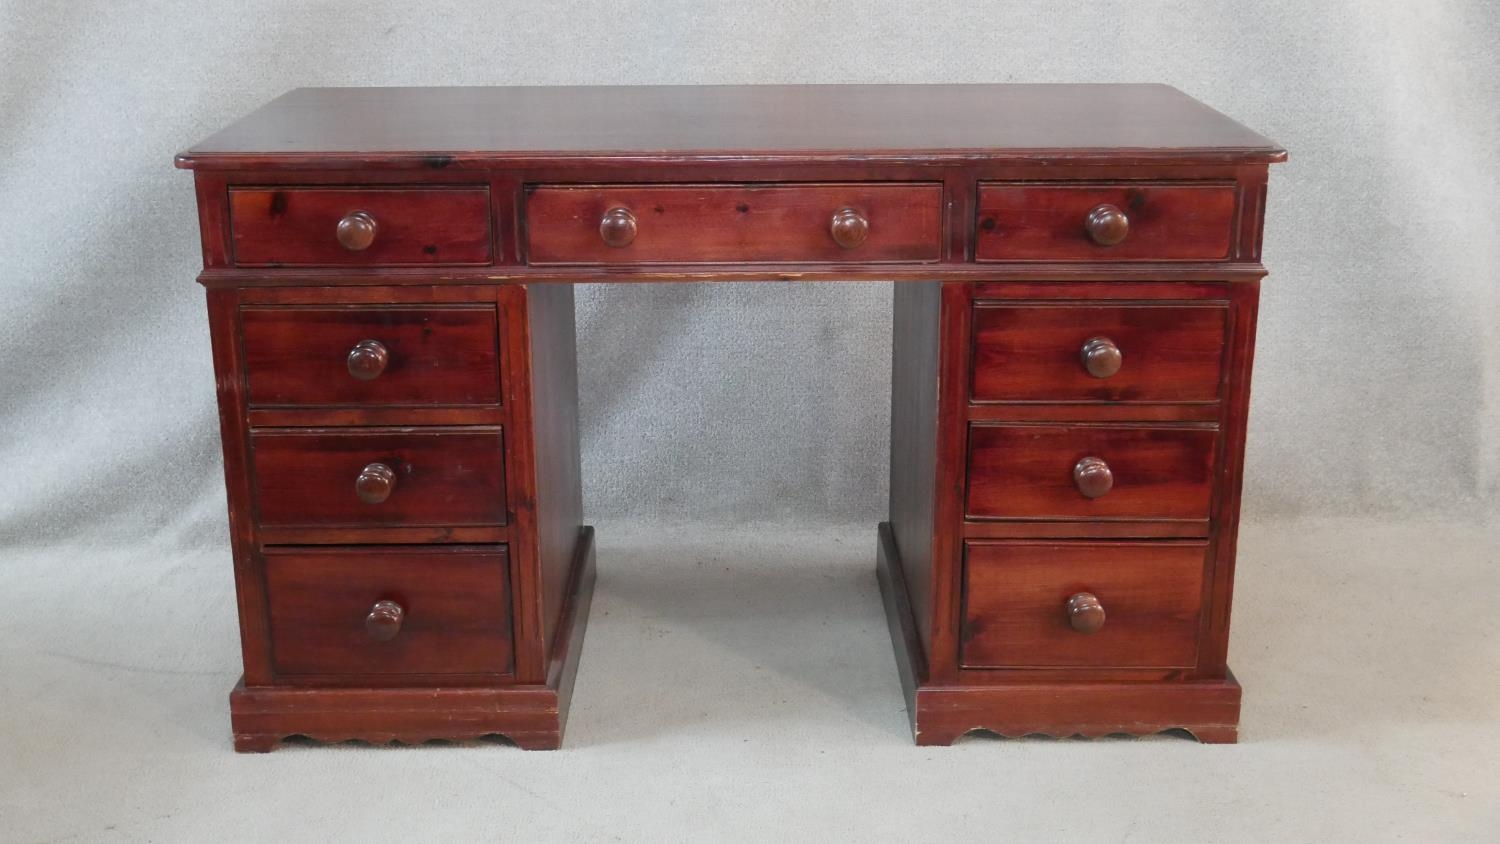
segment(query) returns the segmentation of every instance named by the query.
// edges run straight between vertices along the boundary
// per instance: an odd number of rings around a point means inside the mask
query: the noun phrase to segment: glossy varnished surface
[[[396,547],[273,549],[265,554],[271,632],[276,670],[285,674],[344,675],[344,682],[383,684],[400,681],[400,675],[463,674],[503,674],[511,672],[510,575],[505,546],[426,549]],[[377,626],[366,623],[373,609],[382,602],[400,608],[400,623]]]
[[[1188,160],[1194,159],[1279,160],[1284,154],[1276,144],[1169,86],[1149,85],[1078,85],[656,86],[563,88],[330,88],[294,90],[180,155],[180,167],[219,167],[316,161],[324,165],[384,162],[414,167],[454,166],[496,157],[619,155],[657,157],[699,153],[820,153],[836,159],[871,153],[1101,156]]]
[[[966,546],[962,661],[966,667],[1025,668],[1097,666],[1117,668],[1188,668],[1196,663],[1206,546],[1203,542],[978,542]],[[1101,611],[1094,619],[1070,618],[1070,610],[1087,614],[1091,599]]]

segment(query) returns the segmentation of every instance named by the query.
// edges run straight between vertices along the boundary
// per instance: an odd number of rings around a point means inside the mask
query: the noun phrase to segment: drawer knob
[[[396,474],[391,467],[383,463],[376,462],[367,465],[362,469],[355,483],[355,491],[360,500],[368,504],[378,504],[387,500],[396,487]]]
[[[347,368],[350,375],[356,379],[363,381],[373,380],[383,373],[389,362],[389,349],[378,340],[368,339],[359,342],[349,352],[347,358]]]
[[[1093,209],[1089,214],[1086,221],[1086,229],[1091,239],[1100,246],[1112,246],[1124,241],[1129,230],[1129,219],[1116,205],[1102,204]]]
[[[365,629],[374,640],[381,642],[391,641],[399,634],[404,619],[405,609],[394,600],[380,600],[373,605],[365,621]]]
[[[1080,351],[1080,358],[1084,367],[1091,376],[1102,379],[1111,377],[1120,370],[1122,363],[1122,353],[1116,344],[1107,337],[1094,337],[1085,342]]]
[[[601,220],[599,228],[600,236],[605,244],[614,248],[622,248],[631,244],[637,235],[637,224],[635,216],[629,209],[622,207],[614,207],[605,212]]]
[[[1112,470],[1101,457],[1087,456],[1076,462],[1073,472],[1075,485],[1081,494],[1090,499],[1096,499],[1106,494],[1111,490],[1113,483]]]
[[[1071,596],[1066,603],[1066,609],[1070,626],[1077,632],[1085,634],[1095,633],[1103,627],[1107,616],[1099,599],[1093,593],[1081,592]]]
[[[856,209],[845,207],[834,213],[831,220],[830,231],[833,240],[843,249],[853,249],[864,243],[868,236],[869,226],[867,218]]]
[[[377,224],[373,216],[364,211],[355,211],[343,217],[337,225],[336,233],[339,243],[349,251],[362,251],[372,245],[376,236]]]

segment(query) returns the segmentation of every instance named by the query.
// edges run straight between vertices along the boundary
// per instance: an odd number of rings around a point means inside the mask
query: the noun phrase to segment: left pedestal
[[[561,741],[594,581],[593,529],[582,525],[572,291],[569,285],[349,285],[209,287],[209,299],[245,675],[229,697],[236,750],[265,752],[290,735],[325,741],[411,742],[472,739],[496,733],[527,749],[556,748]]]

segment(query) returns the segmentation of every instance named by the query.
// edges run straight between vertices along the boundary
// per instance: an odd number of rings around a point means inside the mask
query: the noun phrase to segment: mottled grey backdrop
[[[215,410],[189,174],[172,170],[171,155],[291,87],[312,85],[1039,81],[1160,81],[1178,86],[1287,146],[1292,162],[1273,169],[1265,250],[1267,265],[1245,506],[1252,516],[1369,512],[1494,514],[1500,486],[1500,132],[1500,19],[1489,0],[1414,3],[1391,0],[1129,3],[706,2],[250,2],[4,2],[0,4],[0,540],[219,542],[224,528]],[[889,286],[825,285],[581,287],[579,301],[587,504],[596,518],[873,521],[882,514],[887,478]]]

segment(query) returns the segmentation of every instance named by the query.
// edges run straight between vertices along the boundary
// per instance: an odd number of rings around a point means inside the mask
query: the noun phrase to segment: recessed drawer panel
[[[302,188],[233,188],[229,194],[234,261],[239,265],[286,266],[489,264],[492,256],[489,192],[487,188],[417,189],[343,189],[306,187]]]
[[[1190,668],[1196,664],[1207,547],[1203,542],[976,542],[966,544],[961,664],[968,668],[1049,668],[1053,667]]]
[[[1235,186],[1132,183],[1081,185],[1061,185],[1053,183],[991,183],[980,185],[975,258],[980,261],[1040,260],[1053,261],[1171,260],[1226,260],[1230,254],[1237,197]]]
[[[257,506],[261,525],[279,527],[491,526],[506,524],[505,490],[502,430],[497,427],[401,429],[259,429],[251,434]]]
[[[459,546],[441,549],[376,547],[310,548],[288,547],[266,549],[264,557],[274,667],[279,674],[300,675],[511,674],[513,653],[508,560],[505,546]]]
[[[966,514],[973,519],[1084,519],[1207,520],[1210,511],[1217,430],[1183,426],[1065,425],[1021,425],[977,424],[970,426]]]
[[[972,397],[977,401],[1096,402],[1210,402],[1218,399],[1227,325],[1227,307],[1221,304],[1067,305],[979,303],[974,308],[973,325]]]
[[[649,264],[653,263],[910,262],[938,260],[942,243],[942,190],[939,184],[847,183],[843,184],[654,186],[539,186],[532,190],[527,201],[528,261],[532,264]]]
[[[494,305],[457,306],[245,307],[240,312],[251,406],[338,406],[497,405],[500,401],[500,370],[497,316]]]

